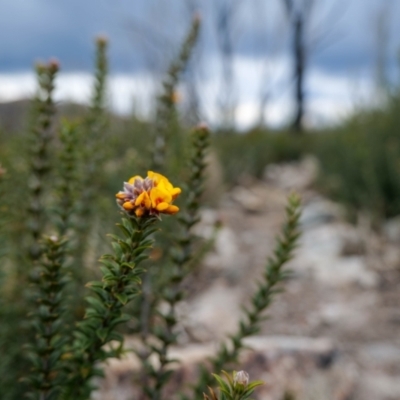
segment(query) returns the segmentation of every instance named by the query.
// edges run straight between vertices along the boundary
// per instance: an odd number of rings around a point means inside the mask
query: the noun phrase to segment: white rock
[[[400,399],[400,380],[398,376],[390,376],[386,374],[379,371],[375,371],[365,374],[363,374],[358,385],[357,395],[354,400],[396,400]]]
[[[350,284],[356,284],[366,288],[372,288],[377,286],[379,282],[379,277],[375,272],[368,270],[367,266],[366,266],[364,257],[356,256],[352,256],[350,257],[344,257],[335,259],[323,258],[317,259],[313,266],[314,274],[317,280],[329,286],[344,286]]]
[[[336,347],[332,340],[327,338],[315,338],[296,336],[278,335],[280,336],[255,336],[247,338],[244,341],[245,345],[249,347],[253,351],[259,352],[260,351],[264,351],[273,353],[277,352],[281,354],[288,353],[292,354],[297,353],[320,355],[328,356],[335,351]]]
[[[194,227],[194,233],[199,236],[205,239],[210,239],[213,234],[215,229],[215,225],[219,219],[219,215],[217,211],[213,209],[209,208],[204,208],[200,210],[200,220]]]
[[[308,203],[304,205],[300,221],[303,229],[308,229],[315,226],[332,222],[337,221],[343,220],[344,215],[344,211],[342,207],[338,204],[326,199],[318,197]]]
[[[204,264],[209,267],[216,269],[222,270],[227,269],[235,269],[237,265],[238,257],[240,258],[240,253],[238,249],[238,245],[236,236],[230,228],[226,227],[222,227],[219,231],[214,244],[214,250],[207,254],[204,260]]]
[[[356,284],[366,288],[376,287],[379,282],[379,278],[376,272],[369,269],[367,265],[367,257],[360,255],[342,256],[345,254],[350,254],[359,248],[362,249],[362,243],[356,229],[351,225],[344,223],[331,223],[322,225],[315,226],[311,229],[305,230],[301,238],[299,249],[293,263],[293,269],[297,272],[310,274],[318,281],[330,287],[338,287],[350,284]]]
[[[323,324],[332,325],[340,325],[340,329],[346,331],[353,332],[359,329],[364,329],[369,326],[372,315],[371,310],[373,310],[378,300],[375,294],[371,293],[367,293],[356,298],[358,299],[352,301],[351,308],[345,300],[324,304],[319,307],[317,319]]]
[[[367,365],[375,367],[384,367],[395,368],[400,365],[400,346],[394,344],[389,342],[373,342],[362,347],[360,353],[361,358],[363,361],[364,365]]]
[[[241,291],[240,287],[232,288],[221,280],[214,282],[210,288],[193,299],[187,304],[186,315],[183,320],[186,330],[190,331],[191,336],[201,341],[205,341],[223,338],[229,333],[235,332],[241,313]]]
[[[397,216],[386,221],[383,226],[383,231],[388,240],[389,240],[393,242],[399,242],[400,240],[400,216]]]
[[[314,156],[307,156],[302,161],[282,164],[271,164],[267,166],[264,172],[264,179],[283,189],[302,190],[309,188],[315,181],[318,175],[319,168],[318,161]]]
[[[241,206],[244,210],[248,212],[257,213],[261,212],[265,209],[266,203],[263,198],[256,194],[249,188],[245,188],[240,186],[236,186],[230,193],[231,198]]]

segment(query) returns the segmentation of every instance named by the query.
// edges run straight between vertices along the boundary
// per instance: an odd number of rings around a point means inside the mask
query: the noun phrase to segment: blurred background
[[[181,368],[190,372],[194,364],[210,354],[227,333],[234,333],[244,305],[259,279],[281,223],[287,195],[294,189],[303,197],[302,240],[291,266],[293,274],[273,305],[259,335],[246,343],[256,351],[244,354],[240,364],[251,373],[251,378],[267,381],[258,398],[265,400],[400,400],[400,130],[400,1],[394,0],[89,0],[83,1],[3,0],[0,5],[0,178],[4,175],[5,225],[12,230],[0,234],[9,254],[19,254],[19,241],[25,227],[21,212],[29,173],[26,141],[31,106],[28,100],[36,93],[35,62],[56,58],[62,67],[56,81],[55,97],[59,106],[58,114],[80,119],[91,102],[95,53],[94,38],[100,34],[108,38],[109,72],[107,83],[108,125],[97,140],[101,173],[96,175],[96,192],[88,235],[88,244],[82,256],[90,274],[97,274],[97,258],[110,246],[105,236],[116,221],[114,195],[120,188],[122,180],[145,169],[149,138],[157,123],[157,103],[169,65],[174,60],[196,14],[202,19],[200,35],[171,100],[177,110],[176,143],[170,146],[169,170],[174,184],[181,179],[182,145],[190,129],[202,120],[211,126],[212,138],[202,219],[195,232],[211,245],[189,285],[190,293],[180,307],[179,343],[173,354],[182,360]],[[111,363],[96,399],[137,399],[131,377],[138,365],[132,359],[121,364]],[[13,278],[12,261],[4,262],[5,288]],[[6,315],[7,324],[0,324],[9,336],[17,323]],[[127,344],[132,339],[127,328]],[[17,355],[21,345],[14,343]]]
[[[247,129],[259,124],[282,128],[295,114],[296,59],[302,58],[303,90],[306,104],[304,122],[308,128],[336,124],[356,109],[379,104],[382,100],[381,91],[390,87],[398,80],[398,57],[399,35],[396,29],[399,22],[400,6],[397,0],[352,0],[345,2],[330,0],[256,0],[182,1],[163,2],[155,0],[117,1],[95,0],[52,3],[37,0],[29,2],[5,0],[2,5],[0,20],[4,39],[0,46],[0,100],[7,101],[21,98],[33,93],[34,79],[30,71],[34,61],[56,57],[62,64],[57,93],[59,99],[85,103],[89,97],[92,40],[95,35],[103,32],[110,40],[110,106],[115,112],[126,115],[133,111],[148,117],[153,99],[166,65],[187,28],[190,17],[194,12],[199,12],[203,21],[203,28],[196,51],[181,87],[181,100],[187,107],[196,105],[202,118],[216,127],[228,122],[239,129]],[[296,51],[296,34],[300,42]]]

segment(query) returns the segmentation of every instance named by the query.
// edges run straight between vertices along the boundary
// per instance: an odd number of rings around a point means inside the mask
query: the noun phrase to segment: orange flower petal
[[[151,205],[151,201],[147,192],[142,192],[137,198],[135,202],[135,205],[144,207],[148,209],[150,209]]]
[[[160,202],[162,203],[159,203],[156,207],[157,210],[161,212],[162,212],[167,209],[168,209],[170,205],[169,204],[165,202]]]
[[[136,199],[135,204],[137,206],[141,205],[144,199],[145,193],[146,192],[142,192]]]
[[[155,186],[157,186],[161,184],[166,186],[168,187],[169,185],[172,189],[172,186],[168,179],[164,176],[158,173],[152,171],[148,171],[148,176],[151,180],[152,179],[155,184]]]
[[[134,209],[135,206],[130,202],[128,201],[129,202],[125,202],[122,206],[124,209],[129,211],[130,210]]]
[[[169,193],[159,189],[158,187],[155,187],[150,190],[150,196],[152,207],[156,209],[157,205],[164,202],[169,203],[172,201],[172,197]]]
[[[151,207],[152,202],[151,201],[149,196],[147,192],[145,192],[144,200],[144,204],[145,208],[150,209]]]
[[[181,189],[178,187],[176,187],[171,190],[171,195],[174,200],[181,192]]]
[[[140,217],[144,214],[145,210],[142,208],[137,208],[135,211],[136,216],[139,217]]]
[[[177,213],[179,211],[179,207],[178,207],[174,205],[169,205],[169,206],[165,211],[164,209],[163,213],[172,215]]]
[[[120,192],[115,195],[116,197],[116,198],[120,199],[124,199],[126,196],[127,195],[123,192]]]

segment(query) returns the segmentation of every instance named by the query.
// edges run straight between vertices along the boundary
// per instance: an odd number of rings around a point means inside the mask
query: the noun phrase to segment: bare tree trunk
[[[305,59],[304,26],[303,16],[299,12],[295,18],[294,25],[293,50],[294,58],[294,67],[295,89],[296,112],[292,127],[295,132],[300,133],[303,129],[304,101],[304,81]]]
[[[294,133],[300,134],[303,130],[303,122],[305,110],[304,82],[304,78],[306,71],[306,37],[305,30],[314,4],[314,0],[305,0],[297,2],[293,0],[283,0],[289,22],[291,27],[292,37],[293,75],[295,83],[294,95],[295,107],[295,115],[291,126]]]
[[[236,19],[241,2],[238,0],[227,0],[220,2],[216,2],[216,23],[217,37],[221,59],[222,68],[221,87],[220,94],[218,99],[221,118],[221,124],[224,130],[232,130],[234,126],[237,101],[235,89],[233,62],[234,60],[234,33],[237,27],[237,21]]]

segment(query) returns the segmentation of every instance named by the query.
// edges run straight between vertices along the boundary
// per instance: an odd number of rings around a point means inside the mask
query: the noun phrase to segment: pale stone
[[[389,240],[395,243],[400,241],[400,216],[397,216],[386,221],[383,225],[383,231],[388,240]]]
[[[224,283],[221,279],[213,283],[211,287],[205,292],[194,298],[187,306],[187,314],[183,321],[186,330],[190,330],[191,336],[200,341],[205,341],[224,338],[226,335],[235,331],[241,312],[241,303],[240,288],[233,288]]]
[[[319,169],[318,161],[315,157],[310,155],[305,157],[304,159],[299,162],[295,162],[278,164],[271,164],[267,166],[264,173],[264,177],[266,181],[284,189],[297,190],[304,190],[311,187],[314,183],[318,175]]]
[[[239,204],[244,210],[248,212],[259,213],[264,211],[266,203],[264,199],[260,196],[256,194],[250,189],[238,186],[231,191],[231,198]]]

